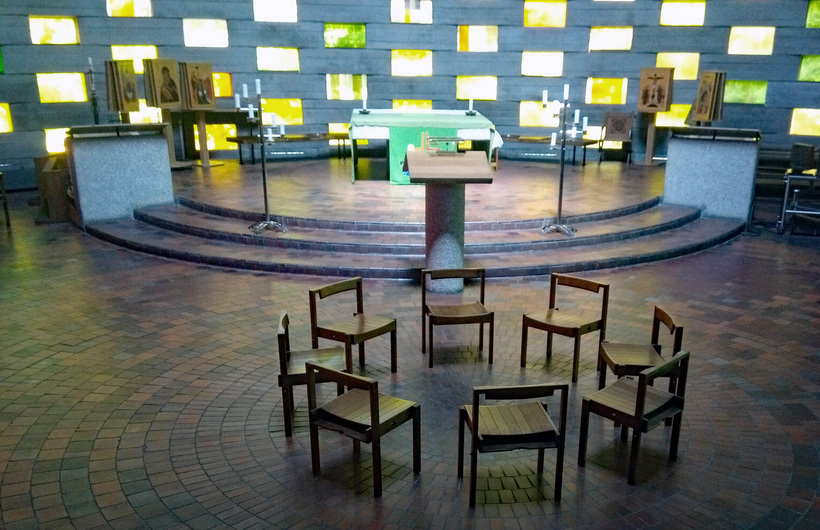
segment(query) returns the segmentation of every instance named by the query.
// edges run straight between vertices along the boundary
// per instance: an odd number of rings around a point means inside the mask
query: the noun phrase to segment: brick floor
[[[525,451],[479,456],[477,508],[469,509],[466,488],[456,478],[457,407],[468,401],[472,385],[570,381],[571,341],[557,337],[552,361],[544,359],[545,334],[531,333],[528,367],[519,368],[521,313],[544,306],[548,277],[489,280],[487,304],[496,311],[496,363],[490,367],[477,348],[477,330],[463,326],[436,332],[436,366],[430,370],[421,351],[419,286],[408,282],[365,280],[365,311],[398,318],[399,373],[389,372],[389,340],[378,338],[369,342],[365,374],[379,379],[381,390],[422,404],[422,472],[413,476],[409,425],[392,432],[383,439],[384,496],[373,500],[370,452],[366,445],[357,460],[347,439],[322,432],[322,477],[311,476],[305,389],[297,389],[295,435],[284,437],[281,394],[276,382],[276,319],[282,309],[290,313],[294,347],[309,347],[307,290],[335,279],[229,271],[174,262],[119,249],[62,224],[34,224],[37,209],[26,205],[26,194],[12,194],[12,232],[0,236],[0,528],[428,528],[659,527],[816,528],[820,525],[819,474],[820,246],[816,238],[773,234],[771,204],[761,200],[757,211],[767,222],[728,243],[691,256],[658,263],[583,274],[611,284],[609,340],[646,340],[653,304],[661,305],[685,325],[684,347],[693,353],[678,462],[667,462],[669,429],[657,428],[642,439],[636,486],[626,485],[628,449],[610,423],[592,419],[586,468],[576,467],[581,397],[596,387],[594,336],[584,337],[579,382],[572,387],[562,503],[553,503],[554,455],[548,451],[544,480],[537,486],[534,453]]]

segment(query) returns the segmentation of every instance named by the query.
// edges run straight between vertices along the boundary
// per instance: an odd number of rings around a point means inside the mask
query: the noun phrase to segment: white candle
[[[569,99],[569,84],[564,84],[564,99],[565,101]]]
[[[555,146],[556,145],[556,141],[557,135],[555,132],[552,132],[551,135],[551,146]]]
[[[257,95],[261,95],[261,83],[260,79],[256,79],[255,82],[256,89],[256,93]]]
[[[90,70],[93,72],[93,62],[91,57],[89,57],[88,60]]]
[[[273,132],[272,128],[267,128],[266,137],[269,142],[273,142],[274,139]]]
[[[587,131],[588,123],[588,117],[584,116],[582,122],[582,128],[583,132],[585,132]]]
[[[248,96],[248,89],[247,84],[243,84],[243,88],[242,93],[243,98],[247,98]]]
[[[468,106],[469,111],[473,111],[473,98],[470,98],[469,101],[469,108]]]
[[[239,93],[235,93],[235,108],[238,109],[241,107],[240,97]]]
[[[548,90],[543,90],[542,93],[542,106],[545,107],[548,105]]]
[[[368,95],[366,86],[361,89],[362,102],[362,106],[363,110],[367,110],[367,97]]]
[[[283,120],[279,125],[279,132],[280,136],[284,136],[285,134],[285,125]]]
[[[249,104],[248,111],[249,118],[253,119],[255,117],[254,114],[254,106],[251,104]]]

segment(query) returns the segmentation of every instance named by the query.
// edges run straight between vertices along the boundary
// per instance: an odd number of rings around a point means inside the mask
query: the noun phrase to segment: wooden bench
[[[348,139],[347,133],[307,133],[305,134],[289,134],[275,137],[274,143],[292,142],[337,141],[337,158],[347,158],[347,151],[345,148],[345,143]],[[259,137],[255,135],[227,137],[225,141],[238,144],[240,164],[244,164],[242,145],[251,145],[251,162],[256,164],[255,149],[255,145],[259,145]]]

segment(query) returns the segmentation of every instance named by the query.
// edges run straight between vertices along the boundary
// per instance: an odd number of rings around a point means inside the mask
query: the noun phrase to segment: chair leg
[[[365,344],[364,342],[360,342],[358,346],[358,350],[359,364],[362,368],[364,366],[365,362]]]
[[[602,357],[599,352],[598,359],[598,368],[599,374],[598,389],[600,390],[604,388],[606,383],[606,378],[608,366],[603,361]]]
[[[526,368],[527,352],[528,325],[527,327],[526,322],[525,319],[522,325],[521,352],[521,356],[520,365],[522,368]]]
[[[544,465],[544,448],[540,448],[536,451],[538,452],[537,457],[537,472],[538,480],[540,481],[543,473]]]
[[[311,420],[310,427],[310,439],[311,447],[312,469],[314,476],[320,476],[320,458],[319,449],[318,428]]]
[[[422,318],[422,354],[426,353],[426,336],[427,338],[426,329],[426,325],[427,318],[423,313]]]
[[[413,415],[413,471],[416,475],[420,473],[421,463],[421,439],[420,416],[420,405],[416,404],[414,408]]]
[[[563,467],[565,444],[564,445],[565,438],[565,434],[561,432],[561,438],[558,447],[556,459],[555,484],[554,487],[554,497],[555,501],[560,501],[562,492]]]
[[[633,428],[632,445],[630,453],[630,458],[628,480],[629,485],[635,485],[636,481],[635,480],[637,460],[641,438],[641,432],[640,428]]]
[[[395,329],[390,332],[391,350],[391,372],[396,374],[397,370],[397,332]]]
[[[477,477],[477,448],[471,443],[471,458],[470,481],[470,497],[469,502],[471,507],[475,508],[476,499]]]
[[[373,473],[374,493],[374,497],[380,497],[382,494],[382,476],[381,461],[380,438],[376,437],[372,442],[372,449]]]
[[[579,335],[575,337],[574,344],[573,360],[572,375],[572,383],[577,383],[578,379],[579,366],[580,362],[580,356],[581,336]]]
[[[285,431],[287,437],[292,437],[293,402],[291,395],[291,388],[286,384],[282,384],[282,400],[284,409]]]
[[[590,410],[589,400],[584,399],[582,403],[582,410],[579,438],[578,459],[577,464],[580,468],[585,466],[585,462],[587,446],[588,429]]]
[[[463,406],[459,408],[459,419],[458,442],[458,452],[457,475],[459,479],[463,478],[463,468],[464,446],[464,429],[466,425],[466,410]]]
[[[345,347],[345,368],[348,373],[353,373],[352,366],[352,345],[349,339],[345,341],[344,349]],[[316,348],[316,346],[313,347]]]
[[[621,433],[620,437],[622,441],[626,442],[628,438],[628,434],[629,428],[626,424],[623,424],[619,427],[621,427]],[[615,423],[616,427],[618,426],[617,422]]]
[[[551,359],[552,351],[553,332],[548,332],[547,337],[546,356],[547,360]]]
[[[493,364],[494,340],[494,316],[489,323],[489,364]]]
[[[428,367],[431,368],[433,367],[433,324],[432,319],[429,323],[428,330],[428,356],[429,354],[428,361]]]
[[[483,351],[483,346],[484,328],[484,324],[480,322],[479,327],[479,332],[480,330],[479,339],[479,351]]]
[[[669,460],[674,462],[677,458],[677,456],[679,441],[679,437],[681,428],[682,418],[682,411],[673,417],[672,431],[670,445],[670,455]]]

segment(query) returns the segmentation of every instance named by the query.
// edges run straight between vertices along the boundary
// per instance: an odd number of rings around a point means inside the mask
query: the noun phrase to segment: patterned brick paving
[[[429,370],[421,353],[419,286],[406,281],[365,281],[365,310],[398,320],[399,371],[390,374],[388,340],[371,340],[364,373],[378,379],[383,391],[422,403],[422,472],[413,477],[409,425],[383,439],[384,496],[373,500],[369,447],[356,459],[346,438],[322,433],[323,476],[311,476],[305,390],[297,390],[295,436],[284,437],[281,395],[276,383],[276,318],[283,308],[290,312],[294,347],[309,346],[307,289],[332,281],[328,278],[229,271],[164,260],[117,248],[62,225],[34,225],[35,209],[18,193],[12,197],[12,232],[0,236],[0,528],[39,528],[542,528],[546,527],[817,528],[820,524],[819,469],[820,247],[816,238],[773,234],[771,203],[761,202],[758,215],[768,223],[730,242],[697,254],[664,262],[584,274],[612,284],[609,340],[643,340],[648,337],[652,306],[658,303],[684,323],[684,346],[693,356],[678,462],[667,462],[669,431],[659,427],[643,438],[636,487],[626,485],[627,448],[609,422],[593,419],[586,468],[576,466],[581,397],[596,387],[594,337],[584,339],[579,383],[572,388],[563,501],[553,503],[554,454],[548,452],[544,482],[536,483],[534,453],[524,451],[480,456],[477,508],[468,508],[466,487],[456,479],[457,406],[468,401],[471,386],[570,380],[571,342],[557,337],[551,363],[537,353],[545,347],[545,334],[532,333],[528,367],[519,369],[521,313],[544,306],[548,277],[489,280],[487,304],[496,311],[496,361],[491,367],[477,350],[477,330],[461,326],[436,333],[436,367]]]

